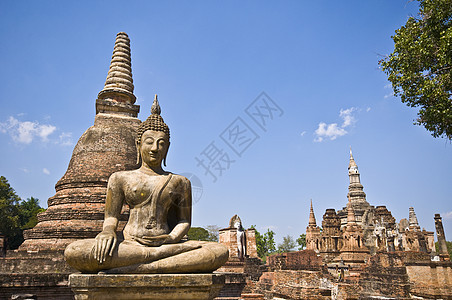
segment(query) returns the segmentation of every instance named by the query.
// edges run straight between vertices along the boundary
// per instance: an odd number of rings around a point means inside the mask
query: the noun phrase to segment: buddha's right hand
[[[103,231],[97,235],[95,239],[96,239],[96,242],[94,246],[94,259],[98,261],[101,264],[106,260],[107,256],[111,256],[113,255],[113,251],[116,245],[117,238],[115,232]]]

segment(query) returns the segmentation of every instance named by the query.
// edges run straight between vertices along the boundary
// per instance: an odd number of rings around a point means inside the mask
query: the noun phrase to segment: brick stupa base
[[[75,300],[96,299],[108,299],[112,300],[121,299],[137,299],[164,300],[168,299],[181,300],[202,300],[213,299],[217,296],[224,284],[225,280],[224,275],[218,274],[116,274],[112,275],[90,274],[71,274],[69,278],[69,284],[75,295]]]

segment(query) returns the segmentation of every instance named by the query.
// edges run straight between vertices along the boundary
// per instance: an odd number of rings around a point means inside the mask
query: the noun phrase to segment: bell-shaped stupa
[[[24,232],[25,242],[21,245],[20,250],[63,250],[70,243],[75,240],[95,237],[101,230],[104,217],[104,207],[108,177],[114,172],[138,168],[135,143],[136,131],[140,123],[137,117],[139,106],[134,104],[136,99],[133,93],[134,88],[132,78],[130,48],[130,41],[126,33],[120,32],[117,36],[110,67],[105,86],[99,94],[96,103],[96,116],[93,125],[81,136],[74,149],[67,171],[55,186],[56,194],[48,200],[48,210],[38,215],[38,224],[32,229]],[[123,225],[127,218],[127,214],[122,214],[121,219]]]

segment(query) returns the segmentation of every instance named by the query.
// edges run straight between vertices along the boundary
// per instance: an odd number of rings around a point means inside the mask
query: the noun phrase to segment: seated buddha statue
[[[228,249],[219,243],[199,241],[182,241],[191,226],[192,199],[190,182],[187,178],[163,170],[162,161],[166,167],[166,157],[170,142],[170,131],[160,114],[160,107],[156,96],[148,119],[140,124],[136,141],[138,156],[141,156],[142,165],[137,170],[114,172],[108,180],[103,229],[95,238],[76,241],[67,246],[64,253],[67,263],[83,273],[95,273],[101,271],[107,273],[178,273],[213,272],[228,260]],[[129,219],[123,231],[123,238],[117,237],[118,220],[124,203],[131,209]]]

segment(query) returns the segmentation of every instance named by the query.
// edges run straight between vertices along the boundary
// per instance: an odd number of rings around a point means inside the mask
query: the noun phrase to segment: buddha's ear
[[[168,140],[168,146],[166,150],[166,153],[164,154],[163,163],[166,168],[166,159],[169,147],[170,147],[170,143]]]
[[[140,153],[140,147],[141,145],[139,141],[138,140],[137,138],[135,141],[135,142],[137,153],[137,159],[136,164],[139,164],[141,156]]]

